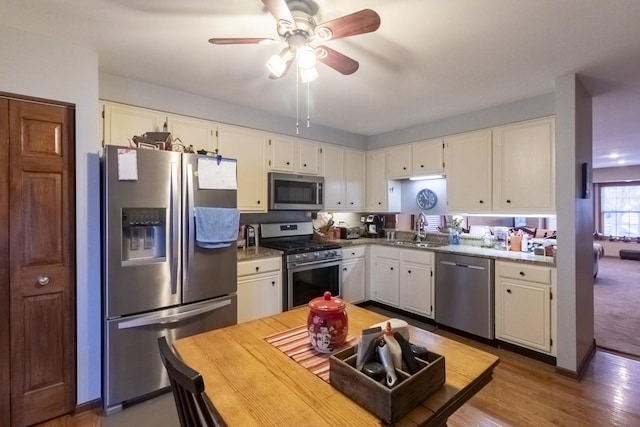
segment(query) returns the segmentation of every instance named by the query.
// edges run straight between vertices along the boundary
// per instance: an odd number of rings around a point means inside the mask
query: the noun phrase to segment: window
[[[601,184],[600,191],[600,225],[605,236],[628,237],[638,237],[640,232],[640,185],[633,183],[629,184],[617,183],[615,184]]]

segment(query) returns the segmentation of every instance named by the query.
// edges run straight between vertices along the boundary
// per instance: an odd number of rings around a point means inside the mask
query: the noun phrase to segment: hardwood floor
[[[449,418],[448,427],[489,426],[640,426],[640,362],[603,351],[597,351],[581,382],[557,375],[553,366],[529,358],[503,349],[498,349],[463,338],[446,331],[436,330],[437,333],[498,355],[501,360],[494,372],[494,379],[465,405]],[[97,410],[73,416],[62,417],[40,425],[38,427],[59,427],[130,426],[130,422],[117,420],[112,416],[104,419]],[[164,395],[152,402],[147,402],[125,410],[122,414],[135,410],[142,414],[141,419],[151,420],[151,414],[167,410],[167,405],[174,405],[170,395]],[[157,420],[136,425],[141,426],[158,426]],[[146,411],[150,417],[143,416]]]

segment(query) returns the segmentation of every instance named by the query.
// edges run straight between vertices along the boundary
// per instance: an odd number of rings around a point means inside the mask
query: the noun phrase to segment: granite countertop
[[[238,262],[259,259],[263,258],[280,257],[283,255],[283,252],[275,249],[266,248],[257,246],[241,248],[237,249],[237,258]]]
[[[551,256],[534,255],[526,252],[522,252],[499,250],[471,245],[459,244],[461,245],[451,245],[435,246],[427,248],[420,248],[408,246],[402,246],[403,249],[420,250],[474,256],[499,260],[520,262],[545,266],[555,267],[555,257]],[[356,245],[368,245],[373,244],[394,247],[399,247],[392,241],[387,240],[383,238],[360,238],[358,239],[345,240],[341,239],[335,241],[344,247]]]

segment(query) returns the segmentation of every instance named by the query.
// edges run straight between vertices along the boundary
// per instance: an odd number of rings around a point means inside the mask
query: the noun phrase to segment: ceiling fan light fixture
[[[313,67],[306,69],[300,68],[300,77],[302,82],[305,83],[309,83],[317,79],[319,75],[315,67]]]
[[[317,60],[315,52],[310,46],[305,45],[297,50],[297,61],[298,67],[302,70],[307,70],[315,67],[316,61]]]
[[[287,69],[287,63],[293,59],[293,54],[289,48],[285,48],[278,54],[274,55],[267,61],[266,65],[270,72],[276,77],[281,77]]]

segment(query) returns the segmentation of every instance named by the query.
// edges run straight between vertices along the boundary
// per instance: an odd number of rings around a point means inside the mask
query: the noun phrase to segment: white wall
[[[592,179],[593,183],[615,182],[626,181],[640,181],[640,164],[635,166],[615,167],[594,169]]]
[[[77,333],[77,402],[82,403],[101,397],[100,279],[100,247],[99,166],[97,153],[100,146],[97,138],[99,126],[98,93],[98,58],[96,53],[57,41],[0,26],[0,57],[2,61],[0,76],[0,91],[72,103],[76,105],[76,203]]]
[[[104,73],[100,73],[99,80],[99,95],[101,99],[214,121],[295,136],[295,119],[271,114],[254,109],[221,102],[216,100],[147,83]],[[325,142],[329,142],[360,149],[366,149],[366,140],[365,136],[338,130],[312,123],[310,128],[301,129],[299,137]]]
[[[593,261],[592,236],[594,228],[592,199],[580,199],[581,163],[592,163],[592,108],[591,97],[575,74],[560,77],[556,81],[556,183],[556,193],[558,248],[556,260],[558,288],[558,333],[557,364],[558,368],[574,373],[578,373],[592,346],[594,337],[593,282],[591,267]]]

